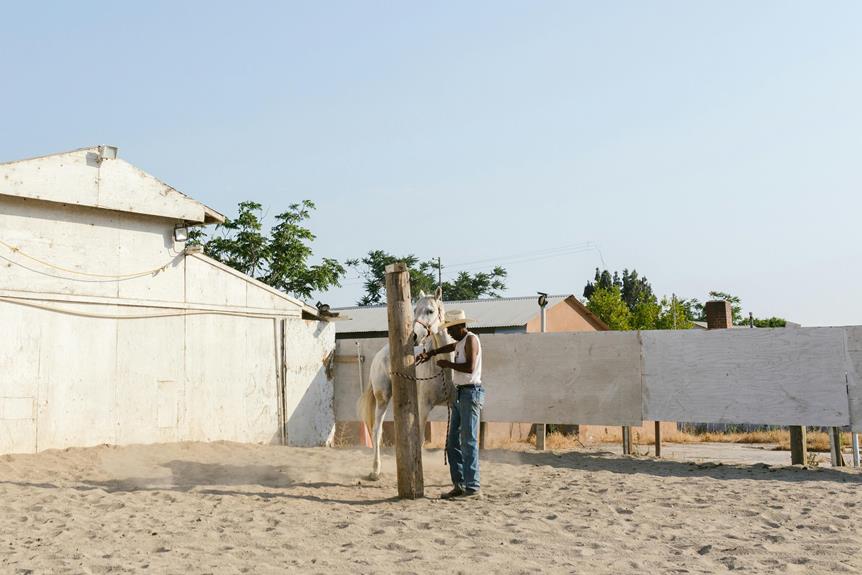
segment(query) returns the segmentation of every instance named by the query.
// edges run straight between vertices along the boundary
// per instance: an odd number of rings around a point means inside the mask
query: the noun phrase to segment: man
[[[455,399],[452,409],[449,433],[447,439],[447,452],[453,489],[440,497],[444,499],[459,497],[481,497],[478,442],[479,434],[480,414],[484,401],[484,391],[481,384],[482,358],[481,347],[478,336],[467,330],[466,323],[470,321],[463,310],[451,310],[446,312],[444,326],[455,342],[427,352],[420,353],[417,357],[417,363],[424,363],[436,354],[446,354],[454,352],[454,361],[437,360],[438,367],[453,369],[453,382],[455,386]]]

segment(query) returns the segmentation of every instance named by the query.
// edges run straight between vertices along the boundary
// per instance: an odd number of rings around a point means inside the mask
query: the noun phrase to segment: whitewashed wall
[[[173,243],[173,221],[150,216],[0,196],[0,239],[21,251],[0,247],[0,360],[0,452],[24,452],[76,446],[194,440],[207,441],[281,442],[285,425],[292,444],[323,445],[332,434],[332,391],[322,367],[322,356],[334,346],[334,331],[326,324],[302,321],[300,304],[278,292],[201,255],[182,253],[183,245]],[[25,254],[56,266],[82,272],[120,275],[168,265],[164,271],[141,278],[105,279],[70,273],[27,258]],[[176,315],[149,319],[109,319],[75,316],[62,311],[101,315]],[[286,369],[282,365],[281,320],[287,321]]]
[[[183,245],[173,242],[173,221],[148,216],[83,207],[76,207],[1,196],[0,201],[0,240],[19,249],[23,253],[14,253],[0,244],[0,289],[31,292],[177,302],[184,301],[184,268]],[[57,266],[81,272],[108,275],[123,275],[155,269],[168,264],[164,271],[152,276],[120,280],[82,276],[45,266],[28,258],[24,254],[46,261]]]
[[[851,426],[862,432],[862,327],[722,330],[530,334],[481,336],[485,356],[483,381],[487,390],[484,418],[488,421],[541,421],[549,423],[627,425],[646,420],[824,426]],[[338,421],[356,420],[355,405],[359,389],[358,364],[349,360],[359,349],[366,358],[363,378],[366,384],[371,357],[385,342],[381,339],[347,340],[338,340],[335,410]]]
[[[333,375],[333,366],[335,343],[335,325],[316,321],[295,320],[287,322],[285,355],[286,359],[285,395],[288,445],[309,446],[330,445],[334,434],[335,422],[333,403],[334,398]]]
[[[0,338],[0,452],[33,452],[46,449],[108,444],[225,440],[245,442],[279,443],[282,437],[279,416],[280,353],[278,319],[200,315],[138,320],[113,320],[79,317],[0,301],[0,322],[11,336]],[[287,416],[290,444],[323,445],[332,438],[332,383],[327,379],[323,360],[334,341],[331,326],[294,318],[287,320]],[[102,314],[126,314],[124,307],[65,303],[63,309]],[[165,313],[163,308],[136,308],[136,312]]]

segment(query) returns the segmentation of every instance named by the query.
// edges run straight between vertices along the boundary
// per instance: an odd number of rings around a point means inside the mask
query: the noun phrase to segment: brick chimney
[[[730,302],[723,300],[705,302],[705,309],[708,329],[726,329],[733,327],[732,318],[732,308]]]

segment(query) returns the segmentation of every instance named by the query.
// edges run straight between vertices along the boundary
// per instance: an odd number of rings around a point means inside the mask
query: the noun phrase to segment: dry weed
[[[694,434],[678,431],[662,434],[662,443],[702,443],[706,442],[750,444],[776,444],[776,450],[790,450],[790,432],[785,429],[774,430],[733,433],[721,433],[713,432]],[[546,448],[560,450],[582,448],[586,442],[576,435],[564,435],[560,433],[549,433],[545,442]],[[806,434],[808,450],[812,452],[830,452],[828,433],[819,431],[810,431]],[[622,439],[621,427],[605,427],[601,434],[592,436],[588,443],[620,443]],[[633,432],[633,446],[639,447],[653,446],[655,439],[651,430],[644,432]],[[509,441],[496,446],[505,449],[514,447],[514,444],[535,446],[535,437],[531,436],[527,442]],[[842,433],[842,445],[849,445],[851,440],[849,433]]]

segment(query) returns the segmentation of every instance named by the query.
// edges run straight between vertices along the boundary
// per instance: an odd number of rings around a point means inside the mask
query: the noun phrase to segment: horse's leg
[[[376,405],[375,420],[372,438],[374,453],[373,471],[369,477],[372,480],[378,480],[380,476],[382,464],[381,459],[381,447],[384,417],[390,398],[376,395],[375,394]]]

